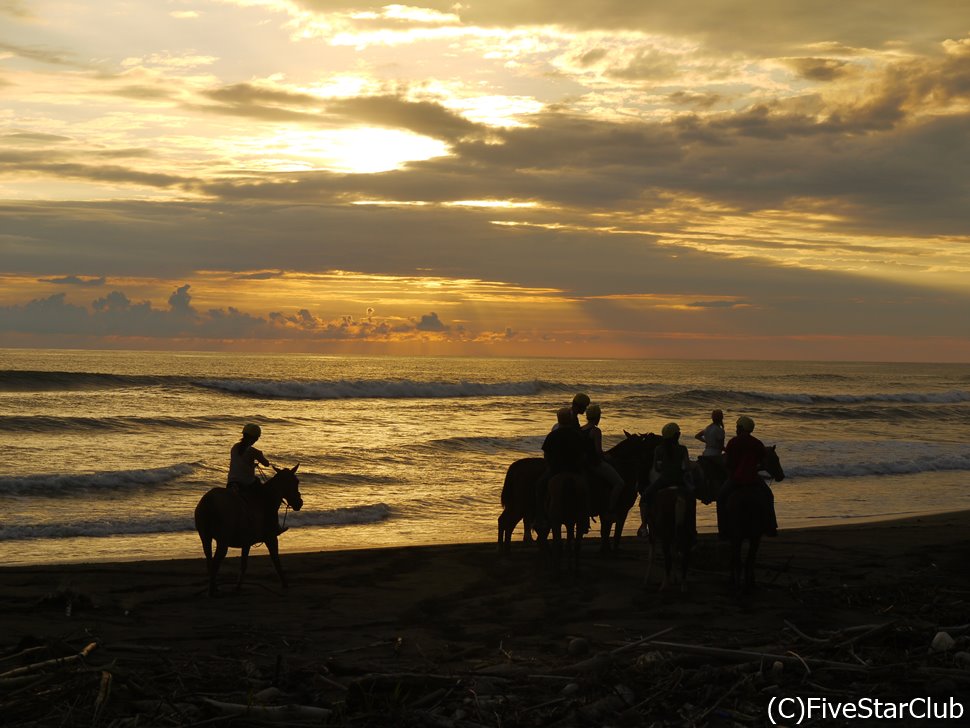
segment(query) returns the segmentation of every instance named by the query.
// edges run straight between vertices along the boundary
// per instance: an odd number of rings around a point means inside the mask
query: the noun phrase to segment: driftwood
[[[846,663],[815,659],[803,659],[797,656],[728,649],[706,646],[654,641],[652,646],[662,649],[728,660],[741,661],[780,662],[785,665],[820,668],[853,672],[868,672],[868,668],[862,666]]]
[[[224,715],[243,716],[261,721],[286,723],[301,720],[324,720],[333,715],[333,711],[328,709],[301,705],[273,706],[254,706],[242,704],[222,702],[207,698],[202,698],[202,702]]]
[[[61,658],[56,658],[39,662],[16,668],[0,674],[0,680],[7,679],[30,673],[52,668],[59,668],[64,667],[81,660],[89,655],[97,646],[98,642],[91,642],[78,653]]]

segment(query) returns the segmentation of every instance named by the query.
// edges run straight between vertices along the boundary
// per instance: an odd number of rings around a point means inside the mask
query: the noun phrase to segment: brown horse
[[[549,479],[546,503],[546,510],[553,542],[553,551],[552,555],[554,571],[559,572],[563,552],[562,531],[565,528],[570,571],[575,573],[578,569],[583,535],[589,530],[589,503],[586,477],[565,472]],[[542,532],[540,536],[540,542],[544,542],[546,533]]]
[[[546,469],[544,458],[531,457],[518,460],[512,463],[507,470],[501,495],[502,512],[498,519],[498,546],[500,551],[509,551],[513,532],[519,521],[523,521],[524,534],[522,539],[526,542],[532,542],[532,526],[535,518],[536,502],[536,483]]]
[[[591,516],[601,518],[601,537],[604,550],[617,551],[626,519],[637,498],[637,483],[642,473],[646,473],[652,459],[653,450],[661,438],[653,434],[632,434],[624,431],[625,438],[605,453],[624,481],[625,486],[611,510],[609,503],[610,495],[605,492],[605,486],[598,483],[590,483]],[[513,531],[520,521],[524,522],[523,542],[531,542],[536,503],[536,482],[545,471],[545,461],[541,458],[525,458],[513,462],[507,470],[501,496],[502,512],[498,520],[498,545],[500,550],[509,550]],[[612,548],[609,542],[613,534]]]
[[[304,503],[298,491],[297,465],[290,469],[275,469],[276,473],[265,484],[254,489],[253,493],[245,495],[227,488],[215,487],[202,496],[195,510],[194,519],[206,559],[209,581],[209,596],[217,595],[216,579],[221,563],[230,548],[241,548],[240,574],[235,588],[240,589],[245,574],[249,552],[254,544],[264,542],[284,589],[288,586],[281,566],[278,551],[278,537],[276,533],[267,533],[267,521],[274,522],[281,503],[285,501],[293,510],[299,511]],[[217,543],[214,555],[211,548],[213,539]]]
[[[649,471],[655,447],[663,438],[654,434],[632,434],[624,431],[625,438],[606,452],[607,458],[624,481],[624,487],[614,503],[609,503],[612,495],[606,491],[605,484],[593,483],[590,488],[590,495],[592,504],[591,515],[600,517],[601,543],[601,551],[616,553],[619,549],[624,525],[629,513],[636,501],[638,493],[638,485]]]
[[[680,569],[681,591],[687,591],[687,576],[690,553],[696,539],[696,498],[686,497],[675,487],[668,487],[654,493],[652,507],[647,509],[641,497],[641,519],[648,527],[649,550],[647,567],[643,581],[644,586],[648,585],[654,559],[654,548],[658,540],[661,544],[664,558],[664,575],[659,589],[664,591],[671,580],[673,562],[673,554],[675,550],[680,554]]]
[[[743,565],[744,589],[752,589],[755,585],[755,562],[761,538],[773,524],[768,521],[771,517],[769,500],[772,496],[767,484],[763,485],[737,485],[724,507],[724,521],[732,546],[731,578],[735,588],[742,588],[742,542],[747,539],[749,543],[747,554]],[[766,447],[761,467],[777,482],[783,481],[785,477],[775,446]]]

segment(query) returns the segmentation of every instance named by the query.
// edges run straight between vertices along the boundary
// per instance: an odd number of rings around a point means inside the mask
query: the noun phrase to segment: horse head
[[[776,482],[781,482],[786,478],[778,455],[776,451],[776,446],[773,445],[765,448],[765,452],[762,464],[763,469],[767,471]]]
[[[280,495],[295,512],[301,510],[303,504],[303,500],[298,487],[299,480],[295,473],[299,467],[299,463],[292,468],[278,468],[274,466],[277,474],[270,480],[273,484],[278,485]]]

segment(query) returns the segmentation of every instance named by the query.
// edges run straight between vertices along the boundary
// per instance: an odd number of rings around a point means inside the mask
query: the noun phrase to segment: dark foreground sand
[[[0,724],[21,726],[356,725],[365,726],[766,725],[771,697],[813,696],[833,701],[860,699],[957,698],[970,706],[970,511],[897,521],[784,532],[763,543],[757,592],[739,597],[727,587],[727,548],[704,534],[695,549],[688,593],[642,588],[646,546],[627,539],[619,556],[604,559],[588,541],[579,575],[550,576],[536,548],[516,543],[510,555],[500,558],[491,544],[294,554],[282,554],[292,587],[283,594],[267,557],[255,557],[241,592],[232,591],[239,558],[228,559],[220,577],[226,596],[210,600],[205,593],[204,562],[199,560],[9,568],[0,570]],[[963,721],[813,719],[804,725],[968,725]],[[688,652],[691,645],[771,654],[775,657]],[[97,642],[87,656],[27,669],[23,666],[76,653]],[[950,648],[932,654],[930,644],[941,629],[954,639]],[[667,629],[659,644],[637,641]]]

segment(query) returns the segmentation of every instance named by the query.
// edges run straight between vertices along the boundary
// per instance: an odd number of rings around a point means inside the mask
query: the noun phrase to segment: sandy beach
[[[728,547],[703,533],[694,552],[689,589],[658,592],[659,554],[651,585],[642,586],[647,545],[631,537],[616,557],[602,557],[588,541],[579,574],[551,575],[536,548],[517,541],[511,553],[500,558],[493,543],[290,554],[282,537],[283,564],[292,585],[283,593],[268,559],[257,550],[241,592],[233,591],[239,558],[228,558],[219,577],[224,597],[207,598],[203,556],[193,560],[1,568],[0,714],[5,725],[250,725],[277,724],[487,726],[592,725],[765,725],[771,697],[813,695],[828,699],[950,697],[970,702],[970,511],[900,520],[782,532],[762,545],[756,592],[738,596],[727,585]],[[830,718],[813,724],[841,725]]]

